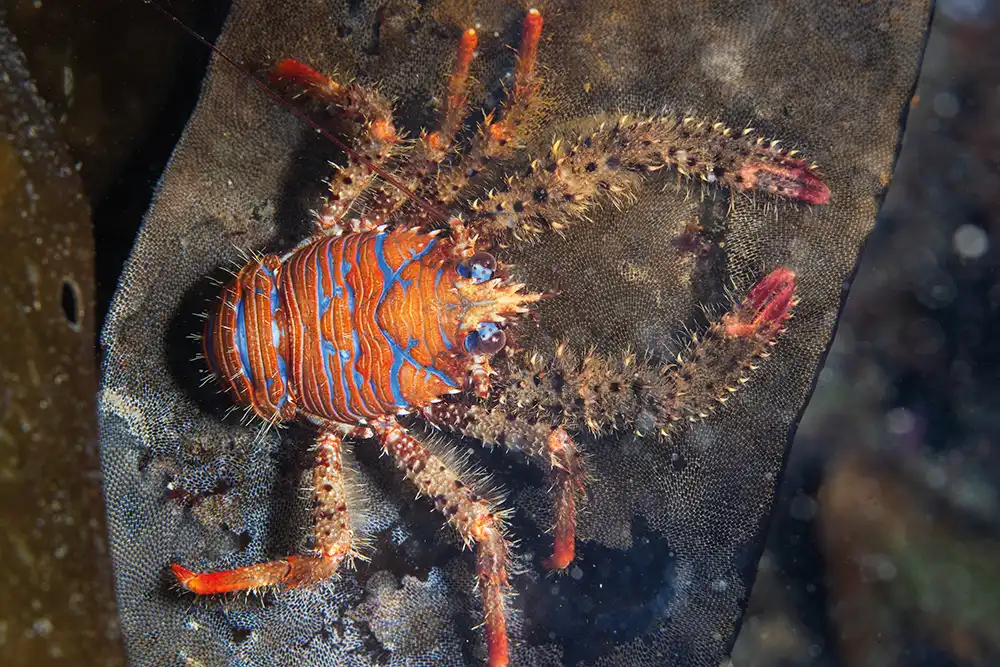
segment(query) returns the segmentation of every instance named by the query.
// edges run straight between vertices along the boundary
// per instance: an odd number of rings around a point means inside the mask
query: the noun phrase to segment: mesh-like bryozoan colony
[[[672,359],[599,350],[574,351],[561,344],[552,355],[511,349],[527,314],[541,298],[560,298],[551,286],[516,283],[502,258],[509,243],[529,244],[548,232],[569,233],[599,206],[619,204],[633,194],[645,175],[665,169],[737,195],[747,192],[813,206],[827,203],[831,192],[809,162],[753,134],[695,118],[666,115],[596,121],[585,135],[554,139],[547,156],[514,166],[540,97],[536,61],[542,30],[541,13],[530,9],[524,21],[513,82],[504,101],[466,141],[458,138],[468,113],[468,72],[478,41],[474,29],[463,33],[436,127],[409,141],[395,125],[391,105],[375,88],[333,80],[294,60],[281,61],[272,78],[353,125],[352,152],[330,179],[328,195],[316,216],[314,234],[288,253],[257,256],[238,272],[208,315],[204,340],[205,358],[231,397],[270,424],[300,419],[318,429],[311,485],[313,537],[308,552],[234,569],[197,573],[177,563],[172,569],[181,585],[197,594],[307,586],[332,577],[349,560],[371,556],[353,520],[342,455],[343,438],[368,439],[393,459],[418,494],[429,499],[475,555],[488,664],[498,667],[509,664],[507,613],[512,548],[507,509],[497,498],[398,417],[414,414],[436,427],[524,453],[548,474],[552,490],[554,547],[544,566],[563,571],[574,561],[578,502],[586,495],[587,466],[574,434],[625,429],[668,439],[721,406],[769,356],[795,303],[795,274],[785,267],[768,267],[759,281],[718,315]],[[710,251],[710,243],[694,225],[678,241],[692,255]],[[499,173],[495,188],[483,190],[483,181]]]
[[[292,57],[340,83],[331,109],[304,94],[313,118],[371,161],[388,152],[378,170],[417,193],[433,214],[262,94],[247,76],[216,58],[142,227],[108,315],[100,402],[102,467],[122,634],[133,665],[405,667],[471,667],[488,661],[477,556],[410,482],[398,468],[376,439],[324,435],[317,450],[317,426],[299,418],[279,429],[222,417],[236,402],[213,382],[199,388],[198,314],[220,301],[219,268],[236,259],[265,293],[242,299],[246,360],[235,338],[213,339],[210,356],[263,405],[325,400],[317,386],[351,388],[351,401],[335,409],[391,408],[363,424],[346,414],[336,421],[372,429],[377,419],[392,419],[475,492],[509,512],[485,523],[508,547],[507,580],[494,586],[503,601],[510,664],[544,667],[698,667],[721,664],[740,623],[792,431],[814,382],[849,279],[890,171],[925,32],[928,4],[890,0],[856,3],[546,0],[535,67],[517,66],[526,6],[491,0],[309,0],[293,3],[234,0],[219,48],[254,70]],[[335,543],[346,538],[371,561],[346,558],[330,579],[255,596],[183,594],[169,566],[210,573],[278,561],[265,573],[281,579],[290,553],[315,577],[331,562],[316,556],[314,475],[332,475],[338,450],[351,535],[339,531],[340,512],[320,517]],[[543,297],[501,323],[485,311],[462,322],[430,311],[458,299],[454,290],[485,290],[496,289]],[[820,163],[832,194],[828,205],[808,163],[785,183],[779,153],[715,122],[783,139]],[[336,213],[365,183],[370,186],[344,215],[342,236],[316,239],[314,208]],[[327,79],[292,64],[277,67],[282,93],[306,93]],[[476,162],[493,134],[479,133],[484,113],[493,110],[490,124],[514,131],[501,156]],[[330,328],[288,329],[288,304],[323,310]],[[462,70],[456,48],[472,26],[478,39],[465,89],[447,77]],[[349,287],[355,299],[355,317],[336,316],[359,340],[333,339],[332,319]],[[316,377],[293,366],[294,346],[308,338],[328,351],[310,356]],[[386,230],[353,231],[352,218],[376,219],[396,207]],[[281,354],[289,387],[258,386]],[[279,305],[277,344],[267,337],[265,300]],[[423,405],[425,398],[452,382],[464,391]],[[468,117],[453,103],[448,90],[468,91]],[[392,379],[413,413],[398,417]],[[518,71],[529,75],[529,96],[518,97]],[[755,357],[773,327],[777,344]],[[791,198],[765,191],[783,184],[793,188]],[[239,259],[241,248],[277,254]],[[779,323],[790,295],[795,316]],[[453,196],[444,186],[471,181]],[[456,255],[464,234],[475,244]]]

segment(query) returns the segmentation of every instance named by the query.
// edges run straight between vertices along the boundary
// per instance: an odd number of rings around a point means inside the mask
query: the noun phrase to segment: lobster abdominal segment
[[[267,418],[291,419],[295,414],[294,399],[287,372],[287,355],[283,350],[284,327],[278,276],[282,264],[276,256],[270,255],[251,262],[223,289],[220,301],[209,311],[203,338],[204,354],[212,371],[220,380],[225,389],[237,403],[253,406],[256,413]]]

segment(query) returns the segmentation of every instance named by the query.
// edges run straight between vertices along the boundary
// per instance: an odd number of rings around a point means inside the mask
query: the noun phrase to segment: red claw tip
[[[780,267],[773,270],[753,287],[747,295],[747,301],[752,308],[759,309],[765,305],[770,298],[772,305],[779,295],[789,301],[794,292],[796,275],[794,271],[785,267]]]
[[[270,75],[272,83],[284,81],[291,81],[303,87],[316,86],[329,79],[307,65],[291,58],[287,58],[282,60],[272,68]]]
[[[180,585],[186,589],[191,590],[190,583],[196,576],[195,573],[178,564],[173,564],[170,566],[172,572]]]
[[[507,667],[509,664],[509,653],[508,642],[505,629],[498,631],[491,628],[487,624],[486,633],[488,657],[488,663],[489,667]]]
[[[535,66],[543,23],[542,15],[537,9],[531,8],[528,12],[523,23],[521,44],[518,51],[518,64],[515,79],[524,82],[530,77]]]
[[[573,561],[575,557],[575,540],[571,535],[569,539],[557,540],[554,550],[552,555],[542,561],[542,565],[547,569],[557,571],[565,570]]]
[[[792,180],[798,186],[793,191],[792,197],[808,204],[819,205],[826,205],[829,201],[831,192],[829,186],[816,174],[814,169],[801,160],[798,165],[790,170]]]
[[[788,268],[780,267],[772,271],[750,290],[737,308],[723,318],[723,325],[727,334],[733,336],[748,337],[763,334],[769,338],[777,333],[784,321],[788,319],[794,300],[796,274]]]
[[[785,159],[778,162],[758,162],[745,165],[738,171],[742,179],[740,189],[756,189],[781,197],[795,200],[814,205],[823,205],[829,202],[831,192],[829,187],[816,173],[815,169],[804,160],[796,159]]]

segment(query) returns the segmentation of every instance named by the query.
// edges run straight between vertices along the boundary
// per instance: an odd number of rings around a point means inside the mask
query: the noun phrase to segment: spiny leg
[[[403,181],[417,191],[418,195],[439,204],[448,205],[455,201],[461,191],[493,161],[510,158],[517,148],[526,123],[537,105],[537,94],[540,82],[535,72],[543,20],[537,9],[530,9],[525,19],[514,77],[514,84],[501,108],[499,116],[495,111],[488,114],[479,128],[468,154],[455,157],[453,164],[443,164],[454,148],[454,139],[467,110],[467,85],[469,65],[477,43],[475,32],[470,29],[463,35],[448,86],[448,91],[439,130],[421,137],[404,169],[405,175]],[[401,193],[389,188],[380,188],[375,197],[371,214],[381,220],[387,219],[404,201]]]
[[[471,61],[478,43],[478,37],[474,29],[470,28],[464,32],[460,42],[451,74],[449,78],[445,102],[441,112],[441,118],[439,129],[421,137],[419,144],[429,160],[440,163],[454,147],[455,137],[463,122],[468,110],[468,80]]]
[[[359,135],[355,149],[370,162],[363,162],[349,158],[346,165],[337,169],[329,183],[329,193],[317,217],[316,224],[318,233],[338,233],[342,231],[341,221],[376,176],[372,166],[381,167],[401,151],[403,139],[394,124],[391,104],[375,89],[353,83],[342,84],[293,59],[285,59],[274,67],[271,74],[272,81],[291,86],[330,113],[336,110],[347,120],[357,125]]]
[[[552,430],[547,439],[548,451],[552,468],[552,475],[555,503],[555,516],[553,526],[554,546],[552,555],[543,561],[543,566],[555,570],[565,570],[575,557],[576,525],[576,502],[577,494],[584,494],[584,480],[586,475],[581,454],[574,440],[562,427]]]
[[[401,183],[421,197],[430,198],[434,204],[448,203],[451,199],[444,199],[436,195],[432,184],[441,164],[455,148],[455,137],[468,111],[468,81],[471,62],[478,43],[477,32],[471,28],[464,32],[460,40],[445,94],[437,130],[422,133],[409,153],[399,176]],[[407,201],[406,195],[397,188],[384,184],[373,187],[372,200],[366,213],[379,222],[388,220],[398,208]],[[424,209],[413,208],[413,213],[419,216],[426,215]]]
[[[480,128],[479,134],[481,146],[474,145],[470,158],[476,158],[477,151],[486,157],[509,157],[517,147],[517,143],[523,124],[528,121],[537,101],[537,95],[540,83],[536,73],[537,58],[543,22],[540,12],[533,8],[528,11],[523,24],[521,42],[519,47],[514,76],[514,86],[503,105],[499,121],[493,121],[494,114],[489,114]]]
[[[419,493],[432,499],[436,507],[459,534],[467,546],[476,545],[477,575],[483,603],[485,633],[490,667],[505,667],[508,663],[508,642],[506,628],[505,601],[508,585],[507,565],[509,556],[509,546],[504,534],[505,530],[501,514],[491,503],[476,495],[468,485],[438,457],[405,430],[393,417],[379,418],[371,424],[385,452],[392,456],[405,475],[417,488]]]
[[[577,496],[584,493],[585,470],[582,456],[573,438],[562,428],[511,416],[504,406],[441,401],[428,406],[421,411],[430,424],[480,441],[490,445],[501,445],[511,450],[521,451],[548,469],[552,485],[555,515],[553,524],[554,546],[552,555],[543,562],[544,567],[556,570],[566,569],[575,557],[575,535]]]
[[[540,12],[536,9],[530,9],[525,17],[514,76],[514,83],[498,113],[494,111],[487,114],[473,139],[469,152],[447,168],[442,168],[432,187],[437,198],[444,203],[450,203],[492,162],[511,158],[517,150],[532,116],[537,111],[540,80],[536,72],[538,50],[543,22]]]
[[[477,217],[468,223],[473,230],[489,238],[501,238],[512,234],[516,239],[533,240],[546,229],[560,230],[577,221],[586,219],[589,212],[604,199],[617,204],[635,192],[644,174],[671,167],[681,176],[728,188],[735,192],[755,191],[808,204],[826,204],[831,191],[818,175],[816,166],[779,147],[778,142],[756,138],[748,131],[734,132],[723,124],[671,116],[639,120],[624,116],[616,122],[602,124],[597,130],[573,143],[560,139],[553,142],[547,158],[533,162],[527,172],[508,178],[504,188],[494,192],[477,205]]]
[[[225,571],[196,573],[175,563],[171,568],[179,583],[185,588],[199,595],[205,595],[257,589],[277,585],[290,588],[323,580],[333,576],[346,558],[358,556],[348,511],[342,465],[342,435],[334,431],[325,431],[318,436],[312,477],[313,499],[313,553]],[[354,434],[355,428],[347,433]]]

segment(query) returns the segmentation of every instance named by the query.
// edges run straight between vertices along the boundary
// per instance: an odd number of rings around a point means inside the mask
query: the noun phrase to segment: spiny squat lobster
[[[514,237],[528,243],[547,229],[564,229],[601,202],[634,190],[643,173],[664,168],[736,191],[756,191],[809,204],[826,204],[830,193],[813,166],[770,143],[716,124],[668,116],[603,124],[577,143],[554,141],[549,154],[478,201],[468,196],[486,169],[516,155],[537,102],[536,58],[543,24],[541,14],[532,8],[525,19],[512,87],[498,112],[488,114],[463,150],[456,138],[467,112],[467,79],[478,36],[471,29],[462,34],[437,129],[408,142],[394,124],[390,103],[375,89],[353,83],[341,84],[291,59],[278,63],[272,78],[354,123],[356,150],[331,178],[329,194],[316,218],[316,233],[286,255],[267,254],[250,261],[226,287],[207,318],[203,346],[210,368],[233,399],[270,423],[303,418],[319,429],[312,478],[313,546],[311,552],[227,571],[196,573],[180,565],[171,566],[179,584],[197,594],[306,585],[332,577],[346,560],[361,556],[344,486],[341,443],[345,437],[375,438],[415,487],[433,503],[468,546],[474,546],[489,666],[500,667],[510,662],[505,612],[510,547],[503,512],[397,421],[397,415],[416,413],[438,427],[522,451],[550,471],[555,502],[554,551],[544,564],[551,569],[565,569],[574,558],[576,504],[586,478],[580,453],[568,430],[577,425],[597,430],[623,426],[663,434],[702,417],[724,400],[768,354],[794,304],[795,273],[782,267],[769,273],[669,366],[659,366],[628,356],[616,361],[594,354],[579,357],[561,345],[552,359],[497,357],[499,374],[489,362],[506,345],[504,328],[543,296],[510,279],[507,269],[479,244]],[[445,229],[430,230],[427,209],[464,210],[468,220],[452,214]],[[409,192],[375,182],[387,168]],[[368,193],[365,215],[355,213],[361,194]]]

